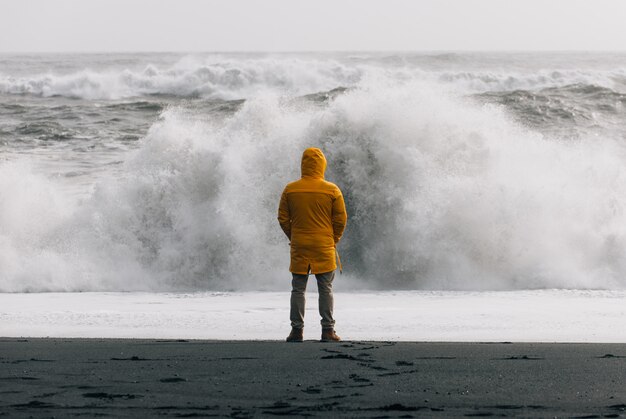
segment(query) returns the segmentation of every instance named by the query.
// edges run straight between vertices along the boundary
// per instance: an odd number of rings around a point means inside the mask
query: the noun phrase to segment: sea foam
[[[299,177],[299,160],[303,149],[312,145],[323,149],[329,162],[326,178],[338,184],[345,194],[349,217],[346,234],[339,246],[346,275],[340,278],[348,288],[431,289],[624,288],[626,273],[626,157],[622,144],[607,137],[564,142],[534,132],[511,120],[501,108],[457,97],[439,84],[428,82],[399,82],[382,77],[369,77],[325,105],[288,101],[274,94],[257,94],[230,117],[218,121],[176,108],[167,109],[142,140],[138,150],[130,154],[117,175],[100,179],[89,196],[79,200],[68,195],[58,181],[39,176],[24,163],[0,163],[0,291],[189,290],[268,290],[284,288],[289,279],[288,267],[289,247],[276,221],[277,203],[284,184]]]

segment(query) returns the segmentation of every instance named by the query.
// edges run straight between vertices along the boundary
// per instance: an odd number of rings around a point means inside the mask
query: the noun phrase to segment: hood
[[[323,179],[325,171],[327,164],[326,159],[323,153],[320,149],[316,148],[309,148],[304,151],[302,158],[301,167],[301,173],[302,177],[319,178]]]

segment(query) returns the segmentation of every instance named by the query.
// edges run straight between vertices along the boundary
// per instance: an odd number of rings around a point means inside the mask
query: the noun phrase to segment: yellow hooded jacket
[[[291,250],[290,272],[298,274],[313,274],[329,272],[336,269],[335,248],[343,233],[347,220],[345,206],[341,190],[334,184],[323,179],[327,163],[324,155],[319,148],[308,148],[303,152],[301,167],[302,179],[289,183],[285,188],[281,197],[278,213],[278,220],[281,227],[290,240]]]

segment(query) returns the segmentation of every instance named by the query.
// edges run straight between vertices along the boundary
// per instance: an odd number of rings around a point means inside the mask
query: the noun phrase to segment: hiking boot
[[[335,333],[334,329],[330,328],[328,329],[322,329],[322,333],[321,340],[323,342],[337,342],[341,341],[341,338]]]
[[[286,339],[286,342],[302,342],[303,340],[303,328],[292,328],[292,329],[289,335]]]

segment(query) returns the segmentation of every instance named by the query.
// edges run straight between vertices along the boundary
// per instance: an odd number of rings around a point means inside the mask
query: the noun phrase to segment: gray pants
[[[334,277],[335,271],[319,274],[315,274],[317,281],[319,297],[319,310],[322,328],[334,328],[333,309],[334,303],[332,291],[332,284]],[[291,326],[294,328],[303,328],[304,324],[305,304],[305,293],[308,277],[308,275],[297,274],[293,273],[291,298],[290,303],[290,314]]]

